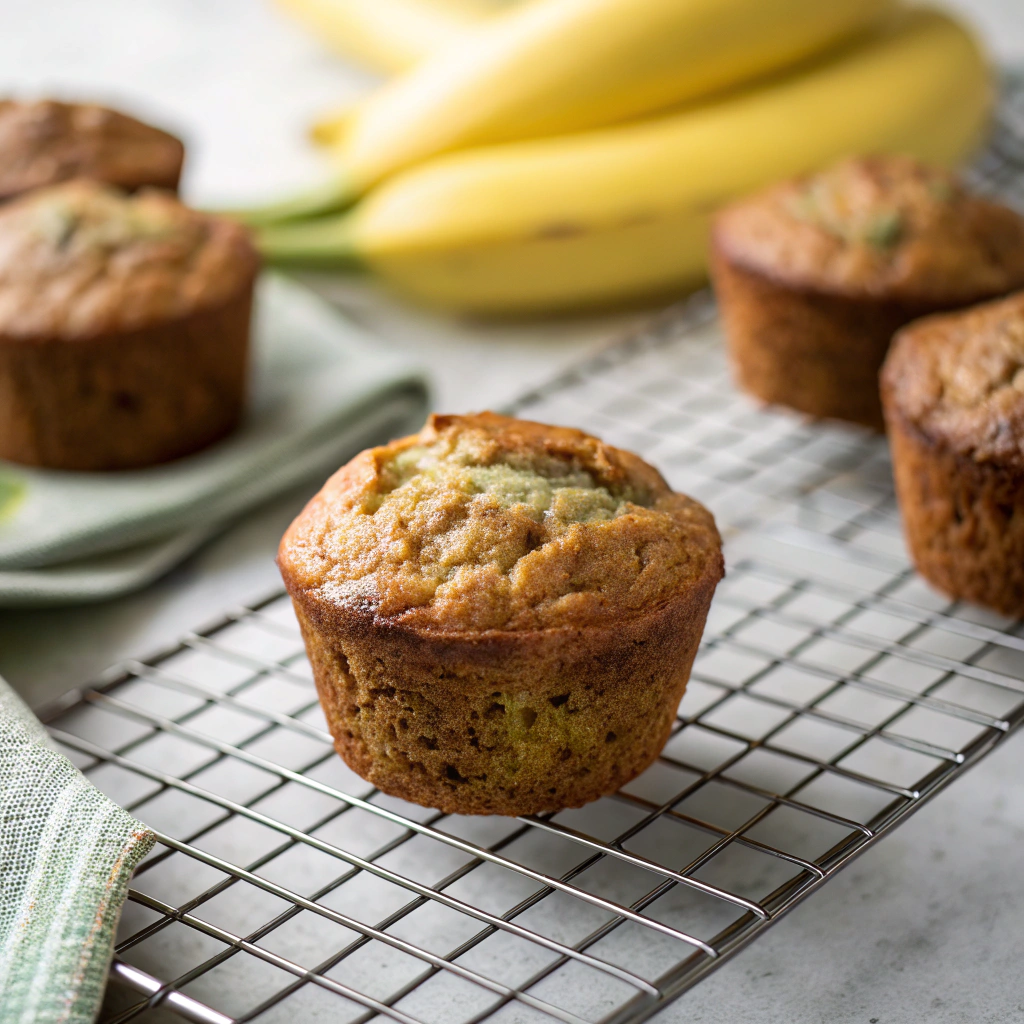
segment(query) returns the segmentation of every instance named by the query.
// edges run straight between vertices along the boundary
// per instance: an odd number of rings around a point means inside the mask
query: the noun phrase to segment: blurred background
[[[323,175],[323,158],[308,140],[308,125],[326,110],[367,92],[380,79],[337,55],[272,0],[107,0],[86,4],[68,0],[4,1],[4,30],[0,38],[0,87],[5,95],[93,97],[181,133],[189,148],[183,187],[184,198],[199,205],[254,203],[305,185]],[[942,5],[965,16],[1001,62],[1024,61],[1024,5],[1016,0],[960,0]]]
[[[318,117],[370,91],[381,78],[343,57],[273,0],[109,0],[86,4],[63,0],[18,3],[0,2],[5,27],[0,37],[0,93],[21,97],[50,96],[97,100],[167,128],[184,138],[188,153],[181,193],[187,202],[210,207],[254,205],[290,194],[325,179],[328,161],[309,139],[309,127]],[[437,407],[452,411],[492,406],[558,371],[593,346],[605,343],[642,318],[634,312],[609,316],[580,316],[543,322],[482,324],[426,312],[382,291],[376,283],[341,274],[320,277],[318,286],[393,345],[410,351],[431,364]],[[962,0],[945,6],[964,15],[999,61],[1024,61],[1024,5],[1016,0]]]

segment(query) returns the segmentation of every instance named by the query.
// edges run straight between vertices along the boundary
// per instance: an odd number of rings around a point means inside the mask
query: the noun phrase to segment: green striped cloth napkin
[[[94,787],[68,760],[51,746],[46,732],[19,697],[0,678],[0,1019],[6,1024],[91,1024],[99,1010],[120,912],[134,868],[154,844],[153,834]]]

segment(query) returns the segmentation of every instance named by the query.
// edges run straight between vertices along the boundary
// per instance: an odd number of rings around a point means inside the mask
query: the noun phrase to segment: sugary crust
[[[76,181],[39,190],[0,208],[0,335],[5,343],[88,339],[116,332],[137,330],[224,305],[250,283],[258,267],[258,255],[242,226],[186,208],[167,192],[145,191],[130,196],[94,182]]]
[[[407,439],[361,454],[330,481],[283,537],[277,559],[299,618],[324,711],[339,753],[353,769],[388,793],[453,813],[525,814],[581,805],[619,787],[652,763],[666,739],[688,679],[714,589],[723,572],[720,544],[711,516],[687,498],[667,508],[687,510],[682,520],[665,511],[658,520],[671,535],[674,523],[693,530],[687,572],[668,572],[658,598],[634,607],[625,596],[615,559],[599,561],[611,610],[591,599],[558,603],[563,581],[546,562],[535,583],[542,595],[530,615],[521,607],[499,628],[478,628],[464,606],[426,603],[427,615],[382,611],[382,601],[339,599],[337,588],[323,586],[328,570],[325,536],[348,521],[331,513],[374,490],[384,464],[411,442]],[[577,432],[483,414],[478,417],[435,417],[415,442],[450,430],[496,434],[505,450],[569,454],[657,491],[656,504],[673,496],[658,474],[642,461]],[[582,524],[576,535],[603,537],[629,512],[609,521]],[[580,567],[592,561],[595,545],[577,542],[572,549]],[[485,607],[493,595],[482,585],[474,594]]]
[[[722,258],[776,283],[798,290],[851,298],[874,298],[938,310],[954,308],[997,296],[1024,286],[1024,218],[1010,209],[967,193],[951,174],[904,157],[871,157],[848,161],[819,174],[786,182],[731,205],[716,217],[713,242]]]
[[[895,339],[881,378],[887,406],[931,443],[974,462],[1024,472],[1024,292],[1009,297],[957,313],[931,317],[905,328]]]
[[[29,190],[80,177],[89,178],[133,190],[147,185],[176,192],[184,156],[184,146],[174,136],[128,116],[94,104],[70,104],[49,100],[26,102],[6,100],[0,103],[0,201],[8,200]]]
[[[923,434],[904,414],[899,405],[899,396],[889,387],[883,391],[896,488],[906,536],[915,565],[921,574],[950,597],[975,602],[1015,618],[1024,615],[1024,474],[1019,467],[974,460]]]
[[[709,512],[691,498],[673,493],[657,472],[633,454],[618,450],[578,431],[540,425],[487,413],[468,417],[432,417],[421,433],[363,453],[332,477],[290,527],[278,558],[291,588],[311,604],[369,607],[380,620],[442,633],[497,628],[511,630],[616,622],[667,600],[720,559],[720,540]],[[415,508],[385,518],[374,503],[388,484],[387,466],[398,456],[421,445],[470,438],[485,462],[551,460],[577,467],[597,484],[646,495],[646,506],[629,502],[622,513],[609,521],[578,523],[556,534],[521,507],[504,508],[457,493],[443,494],[420,516]],[[438,560],[450,559],[438,572]]]

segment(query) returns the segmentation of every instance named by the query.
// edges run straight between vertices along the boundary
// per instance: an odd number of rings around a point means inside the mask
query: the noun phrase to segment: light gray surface
[[[1024,840],[1024,785],[1020,773],[1024,736],[1018,735],[834,880],[745,951],[657,1017],[658,1024],[760,1024],[783,1021],[804,1024],[991,1024],[1024,1020],[1024,988],[1019,967],[1024,959],[1024,887],[1021,882],[1021,851]]]
[[[750,949],[659,1017],[661,1024],[689,1021],[716,1022],[1000,1022],[1024,1019],[1024,921],[1020,863],[1024,829],[1024,785],[1018,778],[1024,742],[1018,737]],[[191,147],[185,190],[197,202],[249,201],[303,183],[320,172],[302,139],[310,115],[357,92],[369,79],[339,63],[260,0],[35,0],[1,0],[4,30],[0,37],[0,91],[24,94],[59,93],[110,99],[183,132]],[[248,519],[147,592],[97,608],[35,613],[0,612],[0,670],[36,705],[127,655],[144,653],[236,603],[268,591],[278,582],[271,557],[277,539],[310,490],[305,487]],[[473,326],[419,314],[363,284],[343,284],[331,291],[346,308],[392,343],[426,357],[435,366],[439,406],[457,410],[496,404],[616,335],[638,315],[527,325]],[[1024,59],[1024,4],[1017,0],[977,0],[953,5],[972,11],[997,54]]]

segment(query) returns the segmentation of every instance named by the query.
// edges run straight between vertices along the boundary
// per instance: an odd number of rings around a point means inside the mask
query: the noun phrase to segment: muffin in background
[[[931,317],[907,327],[897,335],[882,372],[882,391],[898,499],[911,554],[920,573],[951,597],[975,602],[1012,616],[1024,615],[1024,292],[1011,297],[957,313]]]
[[[737,384],[764,401],[786,405],[817,417],[839,418],[883,429],[877,376],[895,330],[921,316],[974,304],[1024,287],[1024,219],[1010,209],[969,193],[952,173],[899,156],[851,159],[819,174],[783,183],[726,208],[714,221],[711,266]]]
[[[196,451],[228,433],[240,420],[245,395],[252,293],[260,261],[243,228],[231,222],[192,211],[166,192],[144,191],[130,195],[94,182],[78,181],[37,190],[0,208],[0,458],[31,465],[74,470],[114,470],[159,463]]]
[[[420,433],[362,453],[332,476],[285,533],[277,559],[300,623],[321,702],[338,752],[352,769],[387,793],[452,813],[519,815],[579,806],[621,787],[655,760],[669,734],[698,646],[713,592],[724,571],[719,537],[711,514],[694,500],[671,491],[658,472],[639,458],[575,430],[487,414],[432,417]]]
[[[0,203],[31,190],[77,178],[89,178],[132,191],[145,186],[177,191],[184,158],[183,143],[172,135],[129,116],[95,104],[65,103],[52,100],[21,101],[0,99]]]

